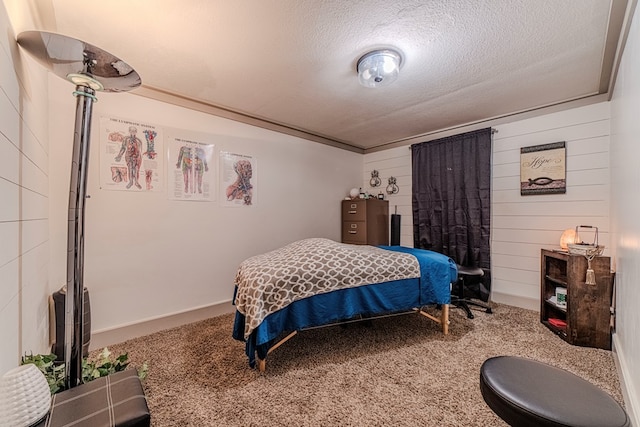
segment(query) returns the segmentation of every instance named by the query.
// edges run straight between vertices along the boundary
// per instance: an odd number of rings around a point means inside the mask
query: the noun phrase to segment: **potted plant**
[[[106,346],[99,354],[95,360],[88,358],[83,358],[82,363],[82,377],[81,381],[83,384],[104,376],[117,372],[125,370],[129,365],[128,354],[124,353],[114,358],[111,357],[111,353]],[[64,362],[56,362],[56,354],[50,354],[45,355],[39,354],[34,354],[22,356],[22,364],[32,363],[38,367],[47,380],[52,395],[65,389],[66,387],[64,379],[65,367]],[[148,370],[148,365],[145,361],[141,367],[137,369],[138,376],[142,381],[146,378]]]

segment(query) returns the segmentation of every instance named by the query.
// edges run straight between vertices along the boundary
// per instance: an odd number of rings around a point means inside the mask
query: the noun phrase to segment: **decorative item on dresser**
[[[347,200],[342,200],[342,242],[350,244],[383,245],[389,245],[388,201],[374,198],[369,199]]]
[[[581,255],[542,249],[541,254],[541,294],[540,321],[564,340],[574,345],[611,350],[611,324],[612,312],[611,307],[615,274],[610,271],[610,257],[596,256],[591,260],[590,269],[588,259]],[[590,284],[586,278],[588,269],[593,270],[594,284]]]

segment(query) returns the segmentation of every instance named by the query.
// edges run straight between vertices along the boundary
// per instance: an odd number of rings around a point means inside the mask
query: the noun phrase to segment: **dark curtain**
[[[490,191],[491,169],[491,127],[454,136],[412,145],[412,177],[413,191],[412,198],[414,237],[414,247],[427,249],[448,255],[459,265],[483,268],[486,277],[483,282],[490,281]],[[489,288],[489,282],[484,285]]]

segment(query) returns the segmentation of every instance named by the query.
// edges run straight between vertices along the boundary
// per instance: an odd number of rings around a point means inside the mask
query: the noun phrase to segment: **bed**
[[[456,263],[446,256],[435,252],[399,246],[374,246],[345,244],[322,238],[312,238],[297,241],[276,250],[249,258],[241,263],[236,274],[233,300],[236,307],[233,337],[244,342],[249,365],[264,371],[267,355],[301,330],[348,321],[354,319],[415,311],[441,324],[443,333],[447,334],[451,284],[457,280]],[[441,308],[439,317],[427,313],[421,308],[435,304]]]

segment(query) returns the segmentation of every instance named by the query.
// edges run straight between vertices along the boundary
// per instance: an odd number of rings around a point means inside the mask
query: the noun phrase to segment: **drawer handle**
[[[357,231],[353,230],[349,230],[349,232],[348,230],[349,234],[357,234]]]
[[[348,211],[349,214],[355,214],[358,212],[355,210],[351,210],[353,211]]]
[[[350,227],[355,229],[356,228],[359,226],[356,224],[352,224],[354,223],[350,224]]]

